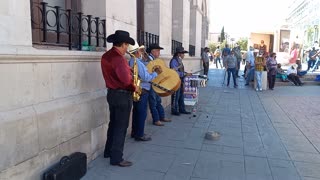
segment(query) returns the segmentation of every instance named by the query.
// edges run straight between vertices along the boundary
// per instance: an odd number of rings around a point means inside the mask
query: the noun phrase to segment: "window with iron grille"
[[[81,11],[81,0],[31,0],[31,10],[32,32],[32,41],[34,45],[66,47],[70,50],[74,49],[81,50],[89,50],[94,51],[101,47],[106,47],[106,37],[105,20],[91,15],[84,15]]]

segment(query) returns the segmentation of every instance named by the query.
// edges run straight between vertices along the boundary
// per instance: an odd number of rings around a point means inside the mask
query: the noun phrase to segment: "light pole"
[[[317,41],[318,41],[318,31],[319,33],[318,25],[314,25],[315,32],[314,37],[314,42]]]

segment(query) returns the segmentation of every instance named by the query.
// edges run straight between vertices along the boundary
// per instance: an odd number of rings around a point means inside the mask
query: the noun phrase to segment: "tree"
[[[224,26],[223,26],[221,31],[220,38],[220,42],[222,43],[225,39]]]
[[[237,42],[240,47],[241,50],[247,50],[248,48],[248,38],[239,38],[239,40]]]

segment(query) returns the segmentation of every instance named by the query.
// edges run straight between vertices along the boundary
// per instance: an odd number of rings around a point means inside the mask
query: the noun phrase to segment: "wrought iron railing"
[[[65,10],[58,6],[49,6],[46,2],[36,3],[31,1],[31,16],[33,35],[33,44],[48,45],[68,47],[70,51],[74,48],[81,50],[95,50],[96,47],[106,47],[106,21],[102,20],[98,17],[94,17],[91,15],[85,15],[80,12],[74,12],[69,9]]]
[[[139,30],[137,32],[137,43],[138,41],[139,45],[143,45],[147,48],[148,48],[150,44],[159,44],[159,36],[151,33]]]
[[[189,56],[195,56],[195,46],[191,45],[189,45]]]
[[[171,51],[172,55],[175,53],[177,47],[182,47],[182,43],[178,41],[174,40],[172,40],[172,47],[171,45],[172,49]]]

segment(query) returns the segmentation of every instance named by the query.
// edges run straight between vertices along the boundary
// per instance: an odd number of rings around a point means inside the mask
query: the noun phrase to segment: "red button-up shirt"
[[[106,87],[112,89],[120,89],[124,90],[133,91],[135,90],[135,86],[133,83],[133,81],[130,68],[127,61],[124,57],[120,52],[119,50],[114,47],[108,51],[102,56],[101,61],[101,66],[104,79],[105,79]]]

